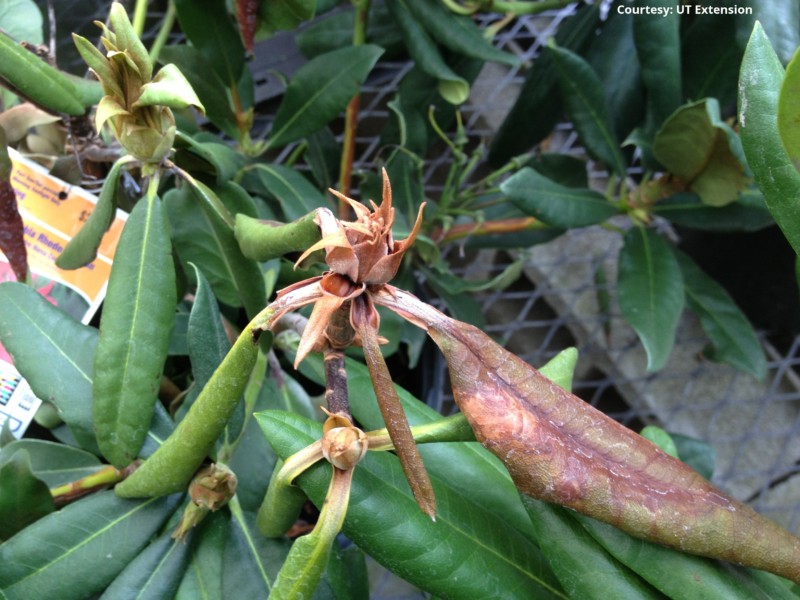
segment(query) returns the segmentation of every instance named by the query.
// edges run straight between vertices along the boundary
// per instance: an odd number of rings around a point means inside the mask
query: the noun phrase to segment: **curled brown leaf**
[[[714,487],[692,469],[549,380],[473,326],[453,320],[404,291],[385,289],[373,295],[376,304],[384,305],[425,329],[447,358],[456,402],[470,423],[479,441],[503,461],[519,490],[530,497],[560,504],[618,527],[633,535],[690,553],[717,558],[769,571],[800,583],[800,539]]]

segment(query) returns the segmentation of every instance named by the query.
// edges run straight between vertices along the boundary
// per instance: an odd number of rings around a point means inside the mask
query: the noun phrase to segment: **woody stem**
[[[352,421],[349,403],[347,380],[345,366],[345,356],[343,351],[338,349],[327,349],[324,353],[324,369],[326,385],[325,398],[328,410],[332,414],[338,414],[346,417]]]

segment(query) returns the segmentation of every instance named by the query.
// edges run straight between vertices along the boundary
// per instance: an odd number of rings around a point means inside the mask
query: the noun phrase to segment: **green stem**
[[[175,21],[176,15],[176,10],[174,2],[170,1],[156,37],[150,49],[150,57],[154,64],[157,62],[161,49],[165,46]]]
[[[144,29],[145,21],[147,13],[148,4],[148,0],[136,0],[134,15],[132,26],[137,37],[141,39]]]
[[[416,443],[456,442],[475,441],[474,433],[463,414],[459,413],[454,415],[421,425],[411,427],[411,432]],[[367,432],[368,445],[369,451],[388,451],[394,448],[386,428]]]
[[[98,490],[115,484],[122,480],[130,474],[139,464],[139,460],[124,469],[118,469],[110,465],[106,466],[91,474],[72,482],[55,487],[50,490],[52,496],[56,505],[60,507],[76,499]]]
[[[511,13],[516,15],[531,14],[537,14],[549,10],[562,8],[575,2],[575,0],[538,0],[534,1],[518,0],[488,0],[483,3],[481,7],[483,10],[501,13]]]
[[[345,115],[344,137],[340,165],[340,173],[339,180],[341,193],[349,197],[352,180],[352,168],[355,155],[355,142],[360,101],[360,95],[358,92],[348,104]],[[355,20],[352,46],[364,45],[366,39],[367,19],[371,0],[353,0],[355,11]],[[348,219],[350,210],[346,202],[339,200],[338,215],[340,219]]]

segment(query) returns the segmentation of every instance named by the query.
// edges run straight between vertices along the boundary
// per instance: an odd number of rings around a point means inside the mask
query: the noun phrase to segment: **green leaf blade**
[[[32,523],[50,513],[55,509],[52,497],[46,484],[34,475],[30,458],[27,451],[18,448],[7,460],[0,462],[0,540],[8,539]]]
[[[800,170],[800,52],[796,52],[787,67],[778,100],[778,130],[785,149],[796,169]]]
[[[756,183],[763,193],[767,206],[795,252],[800,252],[800,175],[783,146],[778,128],[778,108],[780,88],[784,75],[783,68],[760,24],[756,23],[746,49],[740,73],[739,86],[739,118],[743,149]]]
[[[0,595],[7,600],[27,600],[31,598],[59,597],[65,600],[83,598],[101,592],[122,569],[140,552],[177,506],[180,498],[176,496],[140,502],[118,499],[112,491],[98,493],[51,514],[35,523],[0,546],[0,558],[4,567],[0,571]],[[121,536],[126,540],[124,544],[120,543]]]
[[[626,164],[621,152],[605,102],[602,82],[587,61],[577,54],[551,44],[548,49],[552,56],[558,80],[567,109],[583,143],[590,154],[605,164],[619,176],[624,177],[626,170]]]
[[[699,317],[704,330],[711,340],[715,348],[712,358],[746,372],[761,380],[766,376],[767,368],[766,356],[753,327],[724,288],[707,275],[685,254],[678,252],[677,257],[682,273],[688,305]]]
[[[366,44],[341,49],[316,57],[299,69],[292,78],[277,112],[267,144],[271,148],[277,148],[308,135],[320,129],[344,110],[350,101],[358,92],[362,83],[383,52],[381,47]]]
[[[166,359],[170,335],[175,320],[176,286],[167,218],[159,199],[154,197],[140,201],[134,208],[123,231],[116,253],[101,321],[101,329],[94,366],[93,418],[100,448],[106,458],[117,467],[124,467],[136,458],[147,434],[153,415],[163,367]]]
[[[554,227],[566,229],[597,224],[619,213],[618,209],[601,194],[589,189],[578,189],[567,187],[548,179],[532,169],[523,168],[501,185],[501,189],[517,207],[525,213],[537,218]]]
[[[674,342],[677,323],[684,306],[683,282],[680,268],[671,248],[665,240],[653,231],[635,226],[625,236],[624,245],[619,255],[617,292],[619,305],[623,315],[633,327],[647,350],[647,370],[654,371],[661,369],[669,358]]]

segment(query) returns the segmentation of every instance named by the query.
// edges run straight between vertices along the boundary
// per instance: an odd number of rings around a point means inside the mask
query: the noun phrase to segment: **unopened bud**
[[[235,493],[237,485],[236,475],[226,466],[219,464],[211,464],[198,472],[191,482],[188,489],[190,497],[194,504],[211,511],[216,511],[227,503]]]
[[[322,437],[322,451],[324,458],[336,467],[342,470],[349,470],[359,463],[366,453],[368,448],[368,442],[365,433],[356,427],[336,427],[329,430]]]

